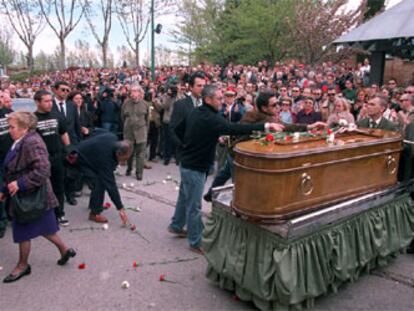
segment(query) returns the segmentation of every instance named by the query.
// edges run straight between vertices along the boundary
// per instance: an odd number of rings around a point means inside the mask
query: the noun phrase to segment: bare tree
[[[111,30],[112,24],[113,0],[100,0],[96,11],[95,6],[91,0],[85,0],[85,14],[87,22],[102,52],[102,61],[103,67],[107,67],[108,57],[108,51],[109,35]],[[97,28],[92,18],[100,14],[100,18],[103,22],[103,33],[101,38],[98,34]],[[101,12],[96,14],[93,12]]]
[[[293,44],[291,47],[292,51],[292,55],[298,57],[302,62],[310,64],[319,63],[326,60],[340,61],[350,53],[350,49],[343,49],[339,51],[330,43],[350,29],[358,25],[363,21],[367,0],[362,0],[358,8],[351,10],[346,10],[346,5],[349,0],[333,0],[327,2],[323,0],[301,0],[294,2],[295,6],[293,19],[287,18],[288,28]]]
[[[47,22],[59,39],[60,45],[60,65],[61,69],[65,69],[65,41],[67,37],[75,28],[78,24],[82,17],[85,11],[85,4],[80,0],[38,0],[39,6],[40,4],[41,11]],[[53,14],[57,21],[57,24],[51,17],[51,13],[53,10],[54,14]],[[59,27],[55,26],[58,25]]]
[[[147,33],[151,19],[151,0],[115,0],[117,16],[128,45],[133,51],[135,55],[135,62],[136,66],[139,66],[140,49],[139,46],[145,37]],[[154,0],[154,14],[158,17],[171,13],[173,7],[176,2],[172,0]]]
[[[37,8],[37,0],[1,0],[3,11],[6,15],[12,27],[27,49],[27,55],[26,57],[27,65],[32,72],[34,64],[33,48],[36,38],[44,28],[45,24],[45,21],[41,12]]]

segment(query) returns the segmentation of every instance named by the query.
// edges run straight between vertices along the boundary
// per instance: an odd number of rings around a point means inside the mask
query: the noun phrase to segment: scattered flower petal
[[[123,289],[127,289],[131,286],[130,285],[128,281],[123,281],[121,285],[121,286]]]
[[[127,184],[125,183],[123,183],[122,186],[125,190],[127,188]]]
[[[178,185],[177,187],[176,185],[175,190],[178,191],[179,189]]]
[[[159,278],[159,281],[162,282],[166,281],[166,279],[164,274],[161,274]]]
[[[104,230],[108,230],[109,229],[109,225],[106,223],[102,225],[102,226]]]
[[[85,269],[86,268],[86,264],[84,263],[80,263],[82,264],[79,264],[78,268],[81,269]]]
[[[165,184],[168,182],[165,180],[163,180],[162,183]]]
[[[140,265],[135,261],[133,263],[133,267],[136,268]]]
[[[135,185],[132,181],[130,184],[130,187],[134,187]]]
[[[136,229],[136,225],[135,224],[131,224],[130,226],[130,230],[133,231],[137,230]]]

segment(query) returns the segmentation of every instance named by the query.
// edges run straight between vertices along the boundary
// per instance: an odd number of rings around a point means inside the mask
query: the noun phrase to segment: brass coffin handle
[[[303,195],[307,196],[311,194],[313,192],[314,188],[314,187],[312,179],[307,173],[303,173],[301,177],[301,191]]]
[[[397,166],[395,158],[390,155],[387,158],[387,170],[390,175],[396,174]]]

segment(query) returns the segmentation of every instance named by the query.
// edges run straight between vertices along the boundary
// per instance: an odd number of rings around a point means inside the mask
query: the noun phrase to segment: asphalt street
[[[179,173],[176,165],[153,164],[153,169],[144,171],[144,180],[140,182],[131,177],[124,177],[124,167],[117,178],[123,200],[131,221],[137,225],[136,233],[122,227],[118,214],[113,206],[103,213],[109,220],[107,231],[101,225],[88,221],[88,192],[79,198],[77,207],[66,205],[66,213],[71,225],[61,229],[60,234],[66,243],[77,250],[77,256],[62,268],[56,264],[59,254],[52,244],[41,238],[33,240],[30,262],[32,269],[32,274],[15,283],[9,284],[0,283],[0,310],[217,310],[254,310],[254,305],[235,299],[232,293],[223,290],[205,278],[207,264],[204,257],[191,252],[185,239],[176,238],[166,231],[172,215],[178,192]],[[389,265],[340,288],[338,292],[315,300],[315,310],[414,310],[414,256],[401,254]],[[17,245],[13,244],[10,226],[5,237],[0,240],[0,278],[2,279],[13,269],[18,257]],[[208,215],[211,205],[203,203],[203,214]],[[128,282],[129,288],[122,287],[124,281]],[[78,269],[84,263],[85,269]],[[211,176],[206,184],[211,184]],[[160,281],[162,275],[166,281]]]

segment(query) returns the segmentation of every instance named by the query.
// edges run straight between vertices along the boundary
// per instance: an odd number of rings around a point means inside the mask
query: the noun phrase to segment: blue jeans
[[[195,247],[200,247],[202,235],[203,227],[201,212],[201,201],[206,179],[206,173],[201,172],[184,168],[180,166],[181,179],[179,193],[174,213],[170,227],[179,232],[187,223],[187,235],[190,246]]]
[[[118,133],[118,125],[117,123],[103,122],[102,123],[102,128],[103,128],[117,135]]]

